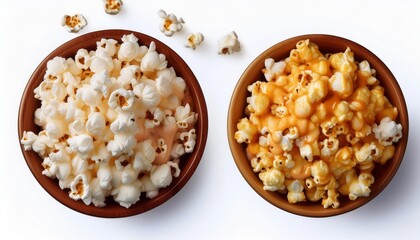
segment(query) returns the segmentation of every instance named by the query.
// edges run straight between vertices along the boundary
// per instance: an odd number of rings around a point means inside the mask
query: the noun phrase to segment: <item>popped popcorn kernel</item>
[[[179,32],[182,28],[184,23],[185,23],[183,19],[181,18],[177,18],[176,15],[172,14],[173,13],[167,14],[164,10],[160,9],[158,12],[158,15],[162,20],[159,27],[160,31],[166,36],[171,37],[174,33]]]
[[[201,33],[189,33],[187,37],[187,41],[185,45],[185,46],[194,50],[195,50],[197,46],[201,44],[204,40],[204,35]]]
[[[114,15],[118,14],[121,10],[123,4],[122,0],[103,0],[104,8],[104,9],[107,14]]]
[[[64,15],[61,21],[61,25],[65,27],[69,32],[76,33],[80,31],[82,29],[87,25],[87,22],[85,18],[82,14],[76,14],[72,16],[68,15]]]
[[[239,42],[237,34],[233,31],[228,34],[222,37],[218,42],[218,53],[221,54],[225,55],[229,55],[235,52],[239,52],[241,48],[240,47],[240,42]]]

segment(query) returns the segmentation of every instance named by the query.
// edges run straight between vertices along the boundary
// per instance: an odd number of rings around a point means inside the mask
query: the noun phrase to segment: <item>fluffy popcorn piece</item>
[[[155,80],[156,83],[156,87],[160,95],[165,98],[165,97],[169,97],[172,93],[173,91],[172,86],[171,79],[166,78],[162,76],[160,76]]]
[[[118,59],[122,61],[130,62],[135,59],[140,60],[142,52],[144,51],[144,48],[139,46],[138,42],[138,38],[133,35],[135,34],[132,34],[128,35],[124,35],[122,38],[123,43],[121,44],[117,55],[118,55]]]
[[[125,65],[120,71],[120,75],[117,79],[117,80],[121,85],[123,88],[127,88],[130,83],[132,86],[136,86],[134,85],[138,84],[138,80],[142,77],[142,72],[140,71],[140,67],[137,65]]]
[[[134,87],[133,91],[135,95],[139,100],[139,101],[143,107],[148,108],[152,108],[157,106],[160,102],[161,101],[161,97],[156,88],[156,86],[143,83],[140,83]]]
[[[96,207],[102,207],[106,206],[105,200],[107,195],[107,191],[102,188],[101,188],[99,179],[97,178],[95,178],[91,181],[90,186],[92,198],[91,201],[94,205]]]
[[[323,146],[321,150],[321,156],[332,156],[338,151],[339,143],[338,139],[331,137],[327,138],[329,139],[324,139],[322,143]]]
[[[83,156],[85,156],[90,153],[93,149],[94,148],[93,141],[92,137],[88,135],[84,134],[80,135],[77,135],[67,139],[67,143],[69,144],[70,148],[72,151],[80,154]]]
[[[89,63],[90,70],[94,73],[100,73],[106,71],[106,72],[110,72],[113,70],[114,66],[114,62],[112,59],[105,50],[98,49],[95,53],[90,59],[90,65]]]
[[[78,67],[85,70],[89,68],[90,64],[90,60],[91,56],[89,52],[85,49],[79,49],[76,54],[75,57],[75,62],[77,66]]]
[[[70,188],[69,196],[73,199],[76,200],[80,200],[80,199],[87,205],[91,204],[92,199],[90,185],[88,176],[85,174],[78,174],[71,183]]]
[[[262,71],[264,74],[265,79],[268,81],[275,81],[284,71],[286,67],[286,63],[283,61],[275,62],[275,60],[271,58],[267,58],[264,63],[265,67]]]
[[[233,31],[228,34],[222,37],[218,42],[218,54],[229,55],[235,52],[239,52],[240,50],[240,42],[239,42],[237,34]]]
[[[86,123],[86,129],[88,133],[94,136],[100,136],[104,133],[106,126],[106,121],[104,117],[101,113],[97,112],[94,112],[90,114]]]
[[[90,82],[91,85],[93,90],[101,94],[102,94],[103,97],[108,98],[109,94],[110,84],[111,86],[111,81],[110,79],[107,71],[102,71],[102,72],[94,74],[91,79]]]
[[[172,177],[171,168],[168,164],[164,163],[166,164],[157,165],[153,166],[153,167],[150,172],[150,179],[153,185],[158,188],[163,188],[169,186],[172,181]]]
[[[58,142],[56,141],[58,140],[51,139],[49,138],[44,130],[37,135],[30,131],[27,132],[25,131],[21,140],[21,142],[24,146],[25,151],[26,150],[31,150],[31,149],[36,152],[41,156],[44,155],[45,151],[48,149],[53,147],[54,143]]]
[[[72,16],[68,15],[64,15],[62,19],[61,20],[61,25],[65,27],[69,32],[76,33],[78,32],[87,25],[87,22],[85,18],[82,14],[76,14]]]
[[[339,194],[337,191],[333,190],[327,190],[327,196],[322,199],[322,204],[324,208],[327,208],[331,206],[333,208],[337,208],[341,205],[340,204],[338,200]]]
[[[146,53],[143,57],[140,64],[140,68],[142,72],[152,72],[156,70],[162,70],[166,68],[167,64],[166,58],[164,54],[159,54],[156,50],[156,44],[153,42],[151,42],[149,47]]]
[[[401,140],[402,134],[402,125],[398,124],[394,121],[393,121],[388,117],[386,117],[381,120],[379,125],[375,124],[373,125],[372,130],[375,136],[375,137],[381,145],[386,146],[392,145],[394,142],[398,142],[400,138]]]
[[[299,147],[300,154],[302,157],[304,159],[310,162],[312,162],[313,161],[314,153],[310,144],[304,144],[303,146]]]
[[[128,134],[131,132],[136,132],[137,128],[137,124],[135,120],[134,114],[130,113],[121,113],[117,116],[116,120],[113,121],[110,126],[110,130],[115,134],[123,134],[127,133]]]
[[[156,152],[151,142],[151,140],[146,140],[136,145],[136,152],[133,163],[133,168],[141,172],[151,171],[152,167],[152,162],[155,160],[156,156]]]
[[[164,10],[160,9],[157,14],[162,20],[159,26],[160,31],[166,36],[171,37],[175,32],[179,32],[182,28],[184,23],[185,23],[183,19],[181,18],[177,18],[176,15],[172,14],[173,13],[167,14]]]
[[[311,174],[315,183],[318,184],[326,184],[330,179],[329,172],[329,168],[327,163],[321,160],[318,160],[313,163],[311,167]]]
[[[87,105],[92,106],[90,107],[95,107],[101,104],[102,96],[102,95],[93,89],[91,85],[85,84],[85,85],[78,89],[76,94],[76,98],[79,100],[81,100]]]
[[[169,161],[165,164],[168,164],[171,168],[171,172],[173,177],[179,177],[179,176],[181,172],[180,168],[179,167],[179,159],[174,159],[173,161]]]
[[[108,102],[109,107],[114,109],[117,111],[128,111],[132,109],[134,105],[134,100],[135,94],[131,91],[120,88],[118,89],[113,91],[110,96]]]
[[[23,136],[21,140],[21,144],[24,146],[24,150],[27,151],[32,150],[32,146],[35,141],[37,140],[38,136],[39,135],[37,135],[31,131],[24,131],[23,134]]]
[[[190,105],[188,103],[184,106],[180,106],[176,108],[174,118],[175,116],[177,127],[183,129],[187,128],[195,123],[196,115],[195,113],[191,111]]]
[[[306,199],[305,195],[303,191],[304,190],[303,181],[297,180],[295,180],[293,181],[287,185],[287,191],[288,189],[287,198],[289,203],[295,203],[305,201]]]
[[[238,131],[235,134],[235,138],[238,143],[250,143],[251,141],[257,133],[258,131],[256,127],[252,124],[251,123],[248,118],[242,118],[238,124],[237,123],[237,127]]]
[[[105,189],[108,190],[112,188],[111,183],[112,177],[112,173],[111,169],[108,164],[100,164],[99,168],[97,172],[97,178],[99,182],[100,183],[98,183],[101,189]]]
[[[330,89],[338,94],[343,99],[349,96],[353,91],[353,81],[350,76],[341,72],[335,72],[333,76],[329,79],[329,83]]]
[[[113,199],[117,202],[122,206],[126,208],[128,208],[135,203],[140,200],[140,193],[141,195],[140,186],[143,184],[138,180],[131,184],[123,184],[113,190],[111,193],[113,195]]]
[[[359,63],[359,69],[362,75],[366,78],[367,78],[367,83],[370,85],[372,85],[377,82],[377,80],[375,76],[374,76],[376,72],[375,69],[371,69],[370,65],[368,61],[365,60]]]
[[[144,175],[140,180],[142,184],[142,192],[146,192],[146,197],[150,199],[151,199],[157,196],[159,192],[159,189],[153,185],[153,184],[149,176],[150,175]]]
[[[259,178],[263,181],[264,186],[263,189],[269,191],[274,191],[281,190],[285,189],[284,181],[285,177],[283,173],[275,168],[271,168],[266,171],[259,174]]]
[[[185,46],[194,50],[195,50],[197,46],[201,44],[204,40],[204,35],[202,33],[196,32],[198,33],[192,33],[188,34],[187,38],[187,42],[186,42]]]
[[[308,118],[312,112],[313,111],[312,104],[310,103],[308,95],[302,95],[302,96],[297,99],[296,99],[294,107],[294,112],[297,117],[302,118]]]
[[[357,179],[358,180],[353,180],[349,188],[349,196],[350,200],[354,200],[358,198],[359,197],[368,197],[371,191],[370,188],[371,184],[373,184],[374,180],[374,177],[369,173],[361,173]]]
[[[183,132],[180,134],[180,138],[183,143],[184,149],[186,153],[190,153],[194,150],[196,142],[196,138],[197,138],[195,129],[191,129],[187,132]]]
[[[355,151],[355,156],[358,162],[360,163],[371,162],[376,160],[380,158],[382,154],[382,153],[381,149],[377,146],[375,142],[370,142],[372,143],[366,143],[359,149]]]
[[[110,153],[111,152],[112,156],[119,156],[123,154],[132,155],[133,153],[133,149],[136,145],[136,141],[135,137],[127,133],[119,133],[114,135],[114,139],[108,142],[107,149]]]
[[[104,8],[104,9],[107,14],[114,15],[118,14],[121,10],[123,4],[122,0],[103,0]]]
[[[101,40],[96,43],[98,51],[99,50],[101,50],[107,53],[108,56],[113,57],[117,52],[117,44],[118,42],[114,39],[110,39],[102,38]]]

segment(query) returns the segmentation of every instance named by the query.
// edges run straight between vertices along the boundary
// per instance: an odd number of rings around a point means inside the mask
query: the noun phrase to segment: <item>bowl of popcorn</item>
[[[408,136],[408,114],[403,94],[393,74],[379,58],[362,46],[350,40],[335,36],[313,34],[294,37],[281,42],[267,49],[250,64],[241,77],[233,92],[228,113],[228,138],[231,151],[237,167],[250,186],[265,200],[279,208],[298,215],[314,217],[322,217],[338,215],[360,207],[376,197],[389,183],[399,168],[406,148]]]
[[[32,173],[46,191],[65,206],[82,213],[99,217],[124,217],[142,213],[163,204],[177,193],[189,180],[200,162],[205,147],[208,130],[208,122],[206,103],[198,81],[191,70],[178,54],[160,41],[141,33],[125,30],[102,30],[77,37],[58,47],[43,60],[32,75],[24,91],[19,109],[18,132],[23,155]]]

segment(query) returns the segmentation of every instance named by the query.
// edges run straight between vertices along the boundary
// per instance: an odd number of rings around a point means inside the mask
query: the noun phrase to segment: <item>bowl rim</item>
[[[306,217],[330,217],[340,215],[356,209],[366,204],[372,200],[384,190],[387,185],[391,182],[403,160],[408,141],[409,120],[407,107],[403,93],[396,79],[390,70],[383,61],[372,52],[360,44],[346,38],[334,35],[326,34],[305,34],[288,38],[277,43],[266,49],[260,54],[248,65],[235,86],[232,95],[229,105],[227,120],[227,136],[232,156],[239,171],[248,184],[253,190],[265,200],[274,206],[290,213]],[[399,111],[399,121],[403,126],[403,136],[397,144],[398,152],[400,157],[393,166],[392,171],[388,172],[384,178],[386,179],[377,191],[373,192],[367,197],[359,198],[354,201],[350,201],[346,202],[346,208],[341,207],[337,208],[328,208],[323,211],[315,210],[310,208],[304,207],[305,203],[290,204],[279,201],[273,193],[262,189],[262,185],[261,181],[247,176],[252,172],[250,165],[244,163],[248,159],[243,159],[243,156],[236,156],[236,152],[240,149],[245,150],[243,144],[238,144],[234,138],[237,122],[232,118],[238,108],[234,106],[237,102],[240,95],[244,95],[238,90],[249,82],[254,82],[260,79],[246,81],[247,76],[258,66],[263,66],[256,69],[263,69],[264,60],[274,54],[279,48],[292,45],[294,49],[297,42],[305,39],[310,39],[312,43],[324,39],[330,39],[334,41],[341,41],[354,51],[355,46],[366,54],[362,57],[367,60],[372,66],[372,62],[381,67],[384,75],[388,77],[392,83],[391,90],[397,93],[397,100],[402,107]],[[289,52],[293,48],[287,48]],[[397,149],[393,158],[397,155]],[[320,51],[325,54],[322,50],[320,46]],[[282,59],[275,59],[276,62]],[[250,95],[245,92],[245,96]],[[319,201],[315,203],[320,205]],[[242,113],[242,117],[246,116]]]
[[[60,45],[45,57],[36,68],[30,77],[23,91],[19,106],[17,127],[19,144],[24,158],[32,174],[45,191],[51,196],[66,207],[83,214],[103,218],[119,218],[137,215],[153,209],[163,204],[168,201],[174,196],[185,186],[192,176],[201,161],[207,141],[208,129],[208,112],[204,94],[196,77],[185,61],[171,48],[162,42],[153,37],[143,33],[132,30],[124,29],[108,29],[90,32],[76,37]],[[66,194],[58,193],[60,190],[65,193],[65,189],[61,190],[58,186],[58,182],[54,179],[49,178],[36,170],[41,165],[42,158],[33,151],[25,151],[23,146],[20,142],[22,138],[24,129],[25,115],[26,104],[31,101],[35,101],[40,105],[39,100],[33,98],[33,90],[41,82],[45,72],[47,62],[56,56],[60,56],[66,49],[75,45],[78,46],[76,51],[91,41],[100,41],[101,38],[111,38],[120,42],[122,35],[133,34],[139,39],[138,44],[148,46],[151,42],[155,42],[157,51],[165,55],[168,61],[168,67],[171,66],[182,70],[184,79],[194,100],[195,111],[199,116],[195,126],[197,133],[196,145],[193,152],[189,154],[187,158],[191,159],[191,163],[185,165],[181,172],[180,176],[172,181],[171,185],[160,190],[158,195],[152,199],[145,198],[143,193],[141,195],[140,200],[129,208],[124,208],[113,201],[107,202],[107,206],[103,207],[96,207],[92,204],[86,205],[80,200],[76,201],[72,199]],[[50,187],[52,181],[54,181],[59,190]],[[66,58],[70,57],[74,59],[75,51],[68,56],[63,56]],[[29,161],[34,158],[39,158],[41,162],[35,161]],[[184,77],[188,75],[188,80]],[[177,76],[180,76],[177,70]]]

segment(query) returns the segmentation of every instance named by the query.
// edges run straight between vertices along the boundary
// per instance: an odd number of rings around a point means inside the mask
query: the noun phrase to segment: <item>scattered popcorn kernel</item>
[[[123,4],[122,0],[103,0],[104,5],[104,9],[107,14],[114,15],[119,13],[121,9]]]
[[[185,46],[194,50],[195,50],[197,46],[201,44],[204,40],[204,37],[202,33],[189,33],[187,37],[187,41],[185,45]]]
[[[382,165],[394,157],[396,144],[402,136],[402,125],[396,122],[398,111],[388,100],[375,72],[366,60],[360,62],[355,60],[353,53],[349,47],[343,52],[322,54],[316,44],[307,39],[298,42],[295,49],[291,50],[288,57],[284,59],[266,58],[261,74],[263,79],[257,79],[247,87],[249,94],[246,98],[245,116],[238,121],[234,139],[239,143],[244,143],[251,169],[257,173],[263,185],[263,189],[269,191],[278,191],[286,196],[290,204],[307,200],[321,203],[324,208],[338,208],[344,195],[351,200],[361,197],[369,196],[370,188],[374,181],[372,173],[377,164]]]
[[[220,54],[227,55],[225,54],[229,55],[235,52],[239,52],[240,50],[240,42],[239,42],[237,34],[233,31],[228,34],[222,37],[218,42],[218,53]]]
[[[61,21],[61,25],[65,27],[69,32],[76,33],[80,31],[81,29],[87,25],[87,21],[86,20],[82,14],[76,14],[72,16],[68,15],[64,15]]]
[[[178,18],[173,14],[172,13],[168,14],[163,10],[162,9],[158,11],[158,15],[162,20],[159,27],[161,32],[166,36],[170,37],[176,32],[180,31],[182,28],[184,23],[185,23],[183,19],[182,18]]]

